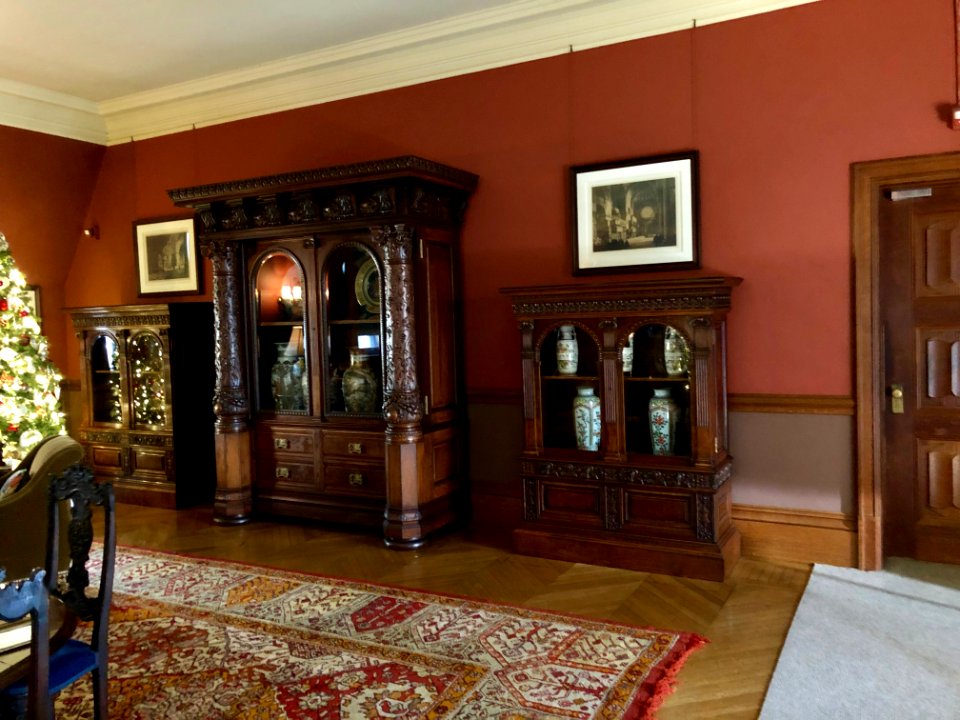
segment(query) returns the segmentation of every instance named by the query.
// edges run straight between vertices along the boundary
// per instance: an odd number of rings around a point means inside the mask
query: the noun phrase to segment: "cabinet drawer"
[[[319,490],[314,464],[310,462],[289,461],[288,460],[264,460],[258,463],[257,470],[257,483],[258,489],[267,491],[285,489],[290,490],[315,492]]]
[[[101,446],[89,446],[89,453],[90,460],[95,469],[108,469],[120,471],[123,467],[123,449],[119,447]]]
[[[385,496],[385,469],[381,466],[353,464],[325,464],[324,473],[324,489],[325,493],[340,494],[367,495]]]
[[[315,443],[314,436],[314,431],[308,429],[261,426],[258,430],[258,445],[263,455],[270,456],[274,453],[292,453],[313,456]]]
[[[368,433],[337,431],[325,431],[322,435],[323,456],[340,456],[354,458],[384,459],[385,455],[384,438],[383,433]]]
[[[595,484],[586,484],[559,480],[525,479],[525,513],[541,519],[556,522],[573,523],[582,527],[603,527],[603,499],[601,487]]]
[[[165,478],[170,474],[171,466],[171,455],[165,451],[156,448],[130,447],[132,470],[132,474],[145,475],[158,475]]]

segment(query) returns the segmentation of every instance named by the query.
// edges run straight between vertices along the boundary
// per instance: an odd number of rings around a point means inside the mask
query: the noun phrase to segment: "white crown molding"
[[[72,110],[64,99],[62,117],[53,113],[47,102],[44,127],[34,125],[27,128],[112,145],[346,98],[616,43],[810,3],[818,0],[529,0],[495,8],[249,68],[102,102],[90,112],[90,104],[75,100]],[[6,118],[16,115],[26,123],[25,107],[18,113],[6,113],[8,97],[0,83],[0,123],[25,127]],[[75,135],[66,132],[80,116]],[[92,118],[101,121],[94,134]]]
[[[68,95],[53,92],[16,82],[0,79],[0,125],[14,127],[103,145],[108,144],[106,123],[96,103],[84,100]]]

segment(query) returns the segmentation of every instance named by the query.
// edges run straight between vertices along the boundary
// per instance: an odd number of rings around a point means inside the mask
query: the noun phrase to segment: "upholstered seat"
[[[47,519],[48,489],[51,477],[82,461],[84,454],[83,447],[69,436],[49,436],[32,449],[15,469],[0,479],[1,487],[5,478],[20,470],[27,470],[26,481],[16,491],[0,499],[0,567],[5,567],[9,579],[26,578],[35,567],[46,567],[48,523]],[[69,559],[67,540],[64,532],[59,542],[61,563],[59,569],[64,570]],[[61,523],[69,522],[68,509],[62,508]]]

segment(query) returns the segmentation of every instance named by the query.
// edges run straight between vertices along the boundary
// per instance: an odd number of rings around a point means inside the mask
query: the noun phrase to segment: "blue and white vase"
[[[649,418],[652,450],[654,455],[673,455],[673,451],[676,431],[678,406],[670,396],[670,388],[654,388],[654,395],[649,402]]]
[[[561,325],[559,328],[559,337],[556,344],[556,353],[557,371],[559,375],[576,375],[578,366],[578,345],[575,332],[575,327],[572,325]]]
[[[601,417],[600,398],[595,395],[593,387],[589,386],[582,386],[577,388],[577,394],[573,402],[573,413],[577,446],[579,450],[595,452],[599,450],[601,431]]]

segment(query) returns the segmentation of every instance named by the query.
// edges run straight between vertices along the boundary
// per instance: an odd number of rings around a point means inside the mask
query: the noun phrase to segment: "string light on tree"
[[[48,344],[26,302],[28,290],[25,276],[15,265],[4,235],[0,232],[0,440],[3,444],[3,461],[10,463],[20,459],[35,445],[46,436],[64,433],[63,415],[59,407],[59,384],[62,376],[47,358]]]

